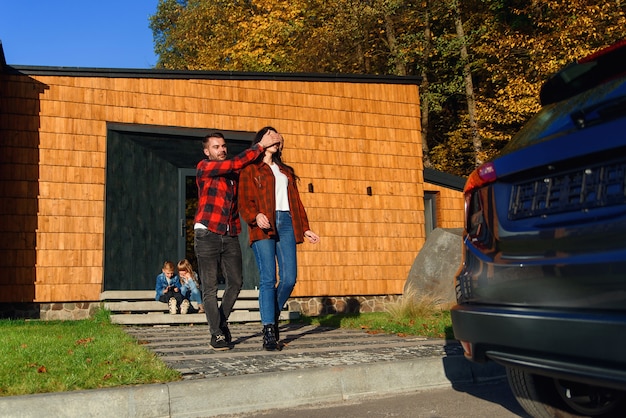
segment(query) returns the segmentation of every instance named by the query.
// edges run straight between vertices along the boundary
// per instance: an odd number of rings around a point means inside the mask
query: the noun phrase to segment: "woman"
[[[296,183],[299,179],[296,175],[294,169],[283,162],[281,156],[284,140],[273,127],[264,127],[255,136],[253,144],[258,143],[269,130],[278,142],[267,148],[258,160],[243,169],[240,175],[239,192],[239,212],[248,225],[250,243],[252,247],[260,274],[259,306],[263,328],[263,348],[269,351],[278,349],[278,318],[295,285],[297,273],[296,246],[306,239],[313,244],[319,242],[319,236],[310,230],[307,216],[299,195]],[[276,261],[280,272],[280,279],[277,287]]]
[[[178,273],[181,286],[181,292],[184,298],[197,302],[198,306],[198,313],[204,313],[204,310],[201,293],[199,289],[198,275],[194,272],[191,263],[186,259],[179,261],[177,265]]]

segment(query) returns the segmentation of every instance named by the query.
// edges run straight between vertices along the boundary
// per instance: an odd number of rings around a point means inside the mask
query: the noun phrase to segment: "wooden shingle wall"
[[[424,222],[423,185],[418,181],[422,167],[420,137],[418,87],[413,84],[397,84],[319,81],[236,80],[131,78],[54,75],[3,75],[3,112],[0,122],[3,140],[2,197],[14,197],[17,208],[0,226],[4,235],[13,234],[11,253],[16,257],[6,267],[0,286],[37,302],[98,300],[103,284],[105,184],[107,122],[155,126],[199,128],[255,132],[266,124],[276,127],[286,138],[284,157],[301,178],[300,191],[313,228],[322,238],[321,243],[299,245],[298,283],[292,296],[361,295],[401,294],[409,270],[425,239]],[[1,291],[0,300],[7,300],[7,292]]]
[[[33,302],[35,295],[34,281],[36,258],[36,237],[39,189],[38,184],[39,175],[38,158],[39,141],[38,132],[39,97],[44,87],[35,81],[26,79],[19,82],[10,83],[0,75],[0,233],[2,237],[0,241],[1,254],[0,261],[0,302]]]
[[[464,201],[463,192],[442,186],[429,183],[425,183],[423,187],[425,192],[433,192],[437,194],[436,201],[436,213],[437,223],[436,227],[443,228],[460,228],[464,227]]]

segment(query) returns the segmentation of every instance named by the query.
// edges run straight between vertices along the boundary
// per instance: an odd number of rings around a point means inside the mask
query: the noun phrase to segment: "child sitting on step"
[[[193,269],[192,264],[186,259],[179,261],[177,265],[179,280],[181,284],[181,292],[184,297],[198,304],[198,313],[203,313],[205,312],[203,304],[198,275]]]
[[[181,314],[186,314],[189,309],[189,300],[184,297],[181,291],[181,285],[178,276],[175,276],[174,271],[174,263],[170,261],[165,261],[162,268],[162,272],[156,278],[156,291],[155,300],[168,304],[170,314],[175,314],[180,311]]]

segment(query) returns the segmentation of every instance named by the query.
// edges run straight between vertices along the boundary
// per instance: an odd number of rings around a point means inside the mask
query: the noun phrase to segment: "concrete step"
[[[111,312],[111,323],[126,325],[168,325],[191,324],[207,324],[205,313],[195,313],[170,315],[167,304],[154,300],[155,290],[129,290],[127,291],[106,291],[101,293],[100,298],[104,307]],[[230,323],[261,322],[258,301],[259,290],[242,290],[239,295],[229,319]],[[300,318],[299,312],[283,311],[280,317],[282,321]],[[218,289],[218,301],[221,301],[224,291]],[[195,311],[198,307],[197,303],[190,302]]]
[[[125,325],[174,325],[197,324],[207,324],[207,320],[205,314],[198,314],[198,313],[182,315],[179,314],[173,315],[165,313],[146,313],[144,314],[119,314],[111,315],[111,322],[116,324]],[[247,311],[237,310],[232,312],[229,318],[229,323],[238,323],[261,322],[259,311]],[[293,312],[283,311],[280,316],[281,321],[295,320],[299,318],[299,312]]]
[[[135,301],[140,300],[155,301],[155,289],[149,290],[125,290],[105,291],[100,294],[100,301],[126,301],[130,300]],[[241,290],[238,299],[253,299],[258,300],[259,290]],[[217,297],[221,300],[223,296],[224,290],[219,288]]]
[[[104,307],[112,312],[119,313],[148,312],[168,312],[168,304],[157,301],[147,301],[141,300],[137,301],[133,300],[127,300],[123,301],[118,301],[114,302],[104,301]],[[258,300],[237,300],[234,306],[234,310],[259,310]],[[197,303],[191,302],[191,303],[197,310]]]

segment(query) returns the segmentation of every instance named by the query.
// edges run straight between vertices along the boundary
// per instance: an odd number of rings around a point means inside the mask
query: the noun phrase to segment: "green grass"
[[[376,312],[372,313],[348,314],[332,314],[315,317],[301,317],[298,322],[316,325],[340,328],[359,329],[371,333],[383,333],[396,334],[402,336],[407,336],[411,335],[429,338],[454,339],[452,332],[450,317],[450,312],[443,312],[429,317],[417,318],[395,317],[391,314],[387,312]]]
[[[6,396],[91,389],[128,385],[168,382],[180,380],[180,373],[169,368],[155,355],[141,345],[124,331],[122,326],[111,324],[109,311],[101,310],[91,319],[76,321],[46,321],[0,320],[0,332],[2,336],[0,347],[0,396]],[[386,312],[347,314],[337,314],[309,317],[304,316],[294,322],[331,327],[357,329],[372,333],[386,333],[404,336],[414,335],[429,338],[439,338],[454,339],[449,310],[433,298],[406,294],[400,301],[389,306]]]
[[[90,389],[129,385],[175,381],[180,379],[180,373],[169,368],[152,353],[140,345],[119,326],[110,323],[108,311],[102,310],[92,319],[76,321],[44,321],[0,320],[0,331],[2,335],[2,344],[0,344],[0,396],[5,396]]]
[[[418,296],[411,292],[406,292],[404,297],[398,302],[388,306],[386,312],[381,312],[350,314],[332,314],[313,317],[301,317],[300,322],[317,325],[341,328],[360,329],[372,333],[382,333],[397,334],[403,336],[412,335],[430,338],[437,338],[454,339],[449,308],[437,299],[430,296]]]

